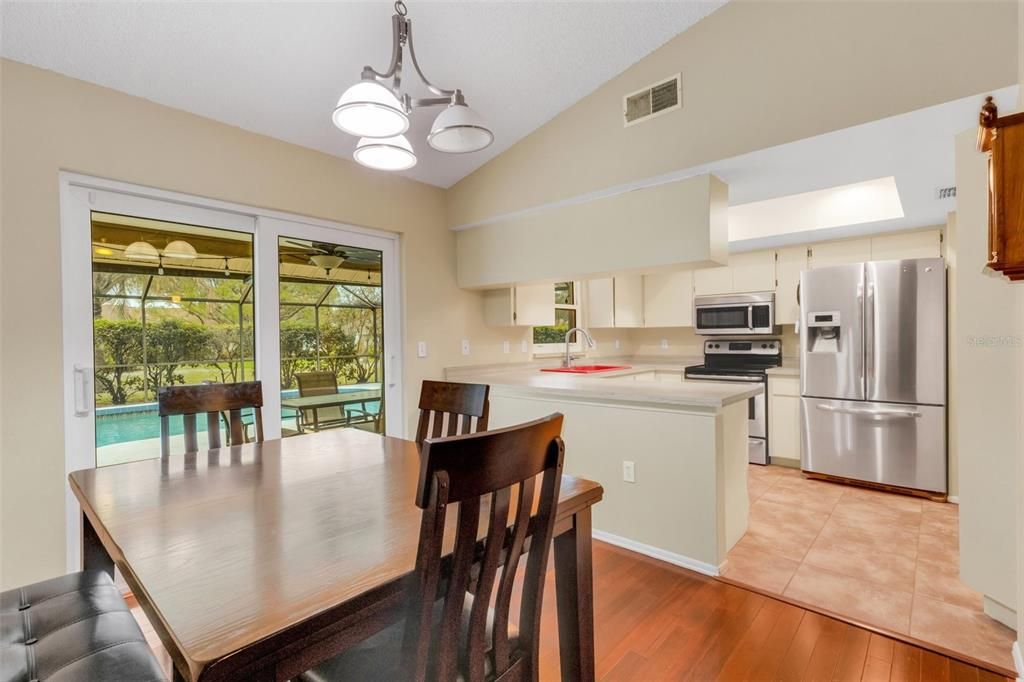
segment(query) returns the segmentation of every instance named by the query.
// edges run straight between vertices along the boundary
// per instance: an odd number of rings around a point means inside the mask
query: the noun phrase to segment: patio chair
[[[379,415],[365,409],[365,404],[361,407],[336,405],[332,406],[317,407],[300,410],[301,428],[317,431],[325,429],[373,423],[375,430],[379,430]],[[336,395],[338,391],[337,376],[331,371],[316,371],[296,374],[299,396],[303,397],[327,395]]]

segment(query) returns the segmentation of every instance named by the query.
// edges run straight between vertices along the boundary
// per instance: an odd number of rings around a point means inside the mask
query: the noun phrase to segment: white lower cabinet
[[[644,326],[658,328],[693,326],[693,271],[684,270],[644,276],[643,291]]]
[[[799,412],[800,408],[799,379],[794,377],[768,375],[769,450],[771,459],[783,459],[798,462],[800,458],[800,433]]]

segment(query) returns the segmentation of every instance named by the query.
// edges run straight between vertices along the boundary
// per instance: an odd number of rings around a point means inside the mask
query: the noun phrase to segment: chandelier
[[[390,68],[383,74],[366,65],[363,69],[360,81],[346,90],[340,98],[332,116],[333,123],[343,131],[360,138],[353,157],[361,165],[378,170],[399,171],[413,167],[417,161],[413,148],[404,134],[409,129],[409,117],[414,108],[446,105],[434,121],[426,141],[433,148],[444,153],[468,153],[485,149],[493,140],[493,133],[483,124],[479,113],[468,107],[460,89],[449,90],[435,86],[424,75],[417,61],[413,45],[412,22],[407,17],[406,5],[400,0],[394,4],[396,13],[392,16],[393,48]],[[435,97],[415,98],[401,91],[404,50],[406,46],[414,72]]]

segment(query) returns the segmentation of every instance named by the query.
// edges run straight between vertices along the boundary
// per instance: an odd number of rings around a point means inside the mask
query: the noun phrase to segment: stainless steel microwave
[[[756,335],[777,333],[774,314],[774,292],[759,293],[697,296],[694,299],[694,326],[696,334],[709,335]]]

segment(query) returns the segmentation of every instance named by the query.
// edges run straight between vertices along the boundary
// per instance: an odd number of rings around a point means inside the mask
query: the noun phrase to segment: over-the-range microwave
[[[774,292],[759,293],[695,296],[694,301],[694,329],[697,334],[708,335],[757,335],[778,333],[775,323],[774,310]]]

